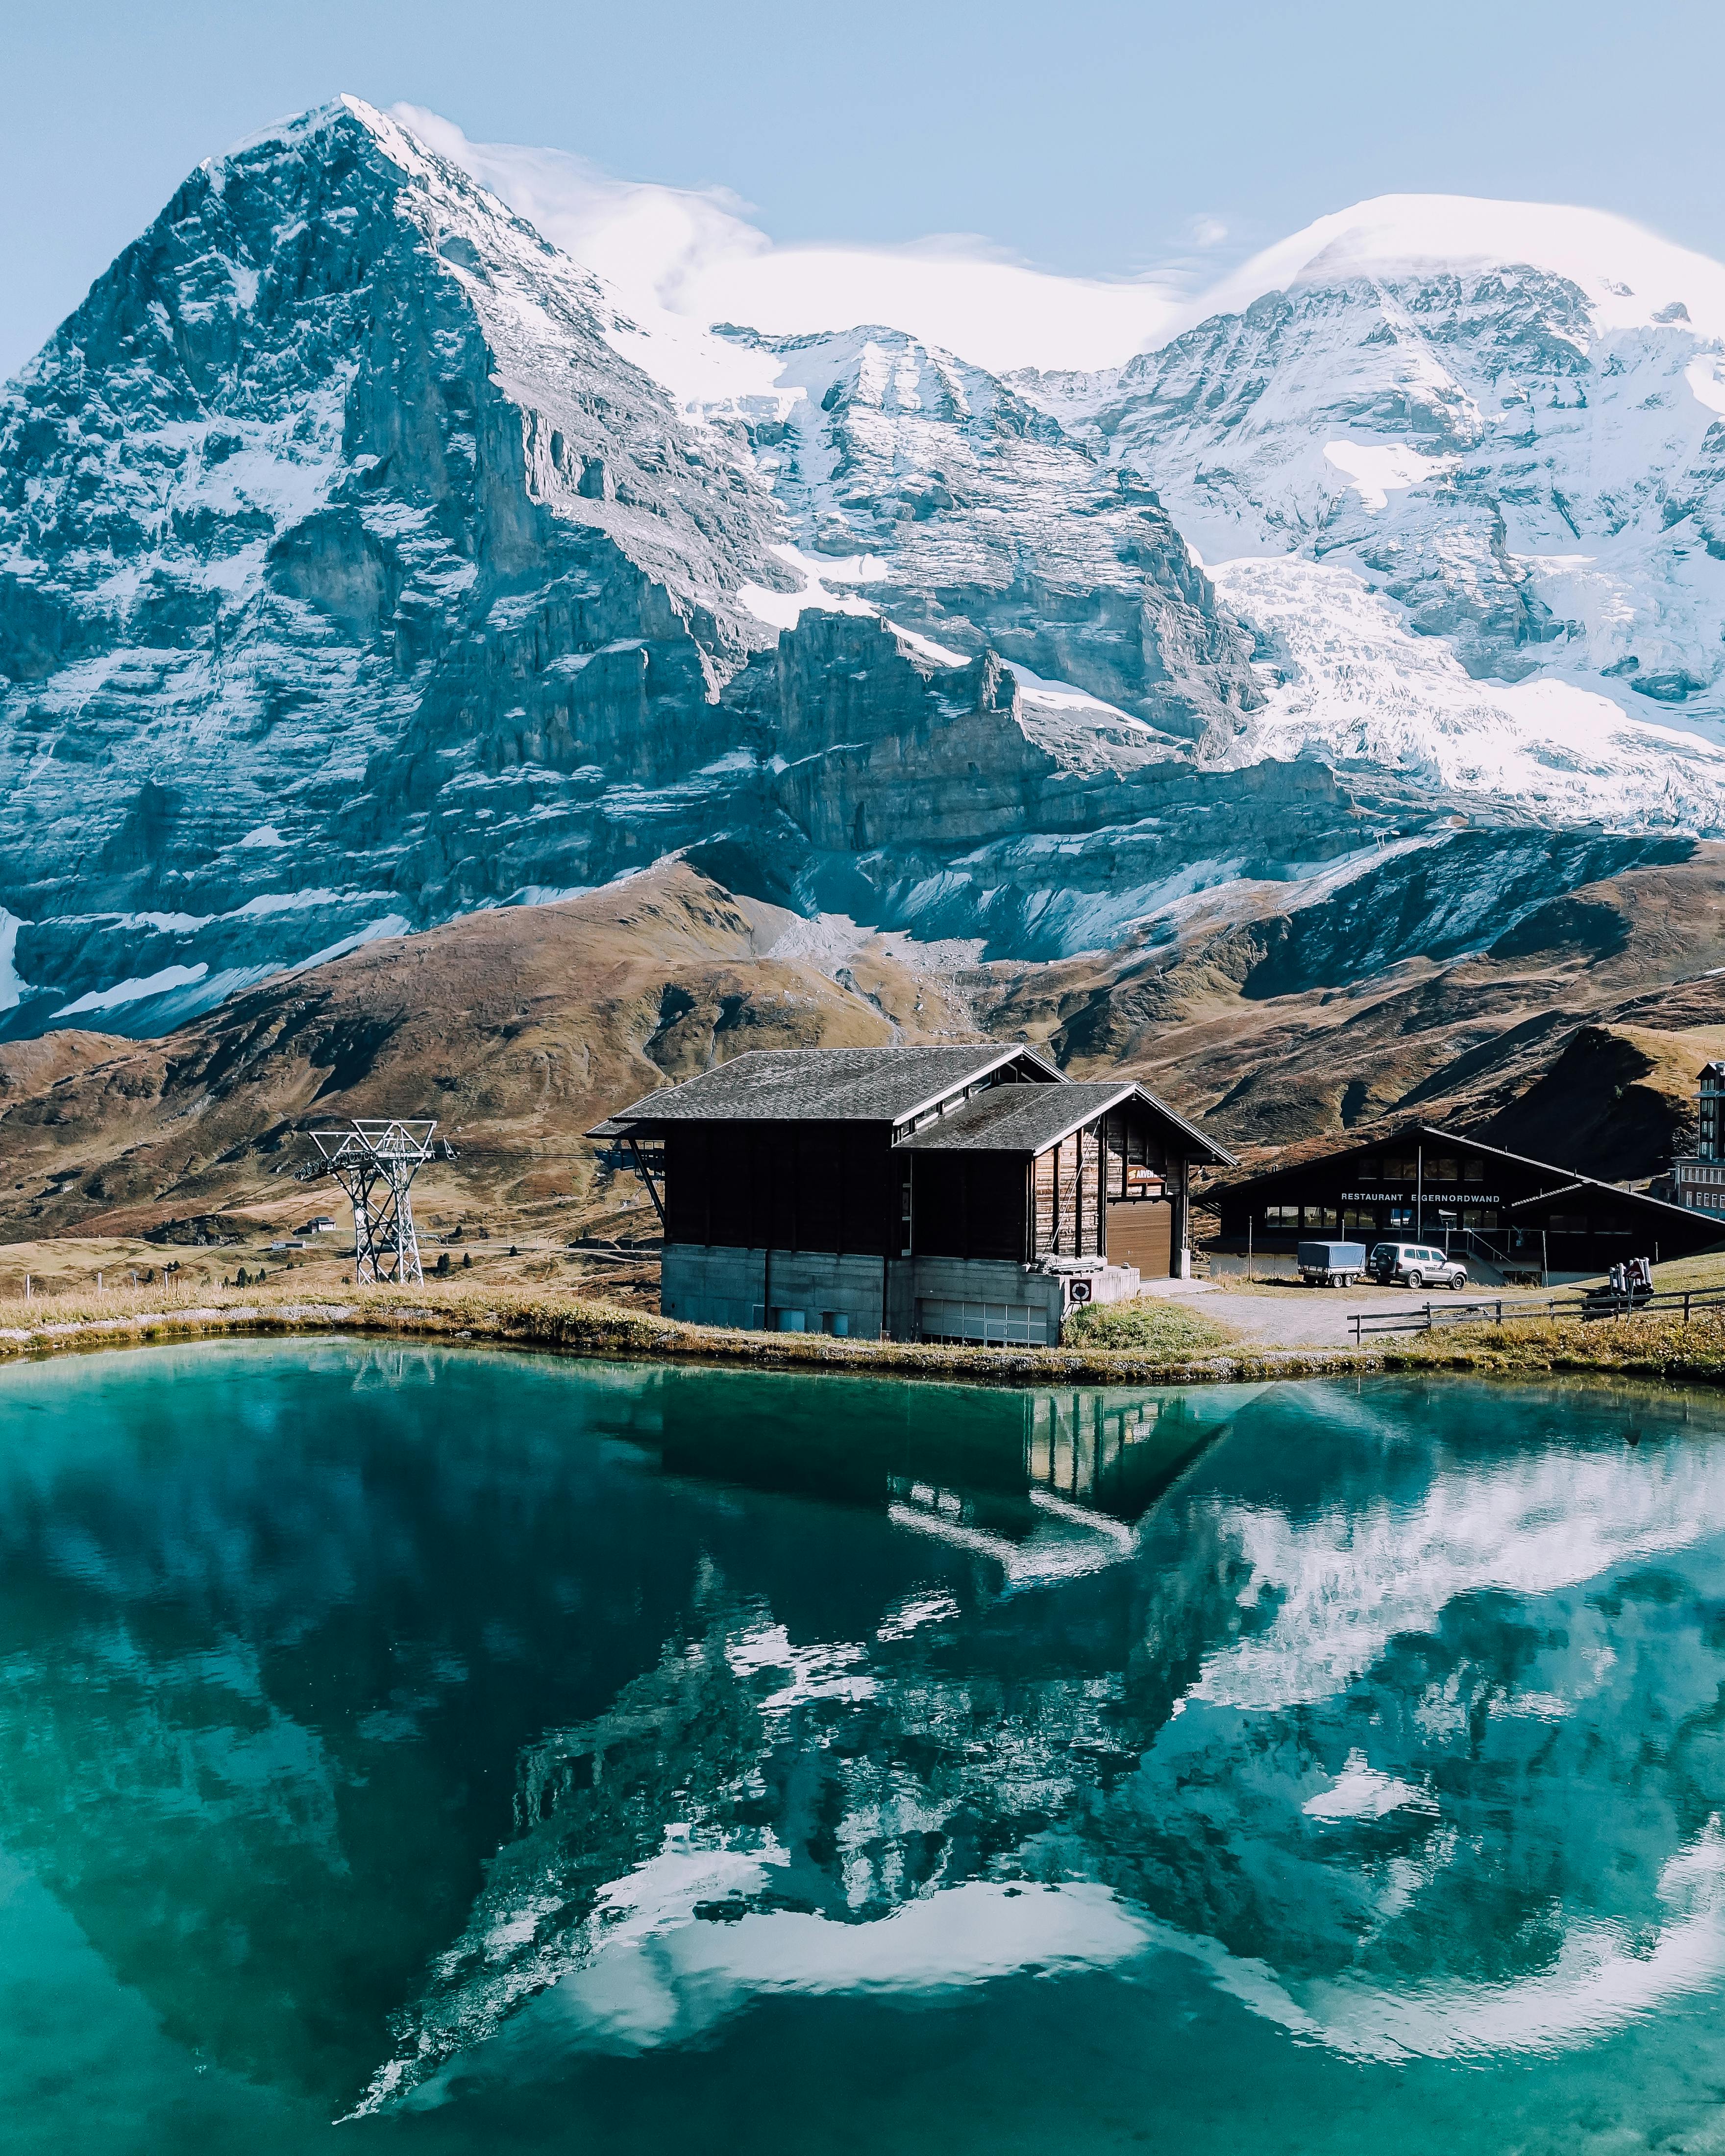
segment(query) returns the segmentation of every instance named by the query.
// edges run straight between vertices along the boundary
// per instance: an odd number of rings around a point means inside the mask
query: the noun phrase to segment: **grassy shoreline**
[[[1172,1353],[1086,1343],[1061,1348],[976,1348],[839,1339],[819,1335],[759,1334],[691,1326],[634,1309],[568,1295],[460,1286],[350,1291],[334,1297],[284,1287],[202,1294],[180,1300],[147,1288],[0,1304],[0,1361],[221,1337],[341,1333],[519,1346],[606,1358],[672,1359],[768,1368],[834,1370],[961,1379],[998,1385],[1225,1383],[1378,1373],[1600,1374],[1725,1386],[1725,1313],[1711,1312],[1685,1326],[1666,1317],[1471,1327],[1346,1349],[1272,1349],[1236,1342]]]

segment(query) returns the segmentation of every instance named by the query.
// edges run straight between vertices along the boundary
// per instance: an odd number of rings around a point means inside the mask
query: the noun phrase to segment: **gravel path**
[[[1245,1339],[1268,1347],[1338,1348],[1354,1345],[1348,1319],[1353,1312],[1373,1308],[1411,1310],[1430,1299],[1441,1305],[1448,1297],[1408,1289],[1285,1289],[1213,1288],[1194,1282],[1168,1297],[1229,1326]]]

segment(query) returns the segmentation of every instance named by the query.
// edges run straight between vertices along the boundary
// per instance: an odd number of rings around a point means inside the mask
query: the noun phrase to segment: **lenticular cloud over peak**
[[[1725,267],[1624,217],[1591,208],[1442,194],[1395,194],[1376,197],[1321,218],[1257,254],[1201,297],[1203,314],[1235,312],[1266,292],[1363,277],[1394,280],[1439,270],[1462,270],[1490,265],[1534,267],[1565,279],[1580,289],[1602,326],[1615,328],[1686,319],[1707,335],[1725,334]]]
[[[462,167],[561,249],[628,294],[647,292],[669,311],[687,311],[691,289],[715,263],[743,259],[772,249],[769,237],[746,220],[741,199],[723,187],[690,188],[618,179],[589,160],[564,150],[472,142],[457,125],[422,107],[398,102],[391,115],[438,153]]]
[[[1120,281],[1065,276],[1019,262],[977,235],[937,235],[900,246],[815,243],[780,246],[747,218],[741,200],[724,187],[692,189],[617,179],[588,161],[563,151],[471,142],[455,124],[420,107],[396,104],[391,114],[438,152],[459,166],[572,257],[602,276],[638,311],[684,316],[701,326],[733,321],[774,336],[887,324],[998,372],[1024,367],[1088,369],[1118,365],[1165,333],[1180,306],[1185,287],[1173,270]]]

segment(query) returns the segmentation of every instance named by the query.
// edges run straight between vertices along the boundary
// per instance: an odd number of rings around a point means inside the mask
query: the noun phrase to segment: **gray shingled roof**
[[[1231,1156],[1134,1082],[1069,1082],[1058,1088],[1006,1085],[993,1087],[899,1142],[898,1151],[968,1151],[1039,1154],[1122,1101],[1132,1101],[1195,1142],[1193,1157],[1229,1164]]]
[[[1049,1082],[1048,1090],[1068,1090],[1059,1071],[1024,1048],[983,1043],[964,1045],[749,1051],[676,1086],[661,1090],[612,1115],[589,1136],[615,1136],[637,1125],[701,1121],[860,1121],[891,1123],[902,1120],[1016,1057],[1027,1056]]]
[[[1039,1154],[1137,1091],[1132,1083],[1067,1083],[1057,1087],[998,1085],[899,1142],[899,1151],[978,1151]]]

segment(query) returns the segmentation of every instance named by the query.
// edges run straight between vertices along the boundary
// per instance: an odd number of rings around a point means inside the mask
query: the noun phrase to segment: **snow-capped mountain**
[[[1184,304],[1141,285],[1117,290],[1120,321],[1155,325],[1149,348],[1120,366],[1082,374],[1022,369],[1004,381],[1113,470],[1146,483],[1256,640],[1264,697],[1235,698],[1230,741],[1207,740],[1205,760],[1233,764],[1311,754],[1333,766],[1374,766],[1464,796],[1470,814],[1503,803],[1541,822],[1717,830],[1725,739],[1725,267],[1609,214],[1558,206],[1404,195],[1378,198],[1308,226]],[[756,301],[777,321],[795,307],[799,255],[735,229],[703,243],[685,230],[664,289],[685,310]],[[452,147],[506,192],[521,186],[554,221],[561,199],[542,156],[475,148],[444,124]],[[907,261],[892,291],[901,331],[942,320]],[[1066,334],[1044,295],[1024,290],[1023,341],[1056,349]],[[805,269],[805,321],[833,305],[830,263]],[[619,260],[612,228],[584,203],[578,244]],[[920,444],[900,440],[880,491],[929,459]],[[998,295],[974,326],[978,343],[1000,341]],[[824,338],[753,340],[762,353],[839,344]],[[788,363],[773,384],[780,398],[813,388]],[[885,376],[911,333],[871,346]],[[1089,320],[1096,295],[1073,280],[1071,313]],[[1109,693],[1080,664],[1060,670],[1095,693]],[[813,504],[778,486],[809,526]],[[857,533],[841,521],[832,542],[843,551]],[[694,317],[661,311],[685,335]]]
[[[714,680],[771,639],[736,598],[776,529],[761,494],[610,344],[595,281],[382,116],[350,102],[290,123],[193,174],[147,234],[124,254],[0,404],[0,673],[7,676],[0,819],[16,1000],[36,986],[39,1015],[99,1022],[131,1004],[171,1016],[275,967],[454,910],[508,875],[511,830],[573,825],[603,857],[587,767],[597,752],[636,783],[724,752],[708,724]],[[501,839],[475,886],[465,833],[490,826]],[[431,805],[459,778],[458,813]]]
[[[798,542],[783,557],[811,580],[796,596],[752,601],[764,619],[788,627],[806,603],[877,612],[971,655],[990,645],[1012,664],[1028,699],[1050,709],[1061,695],[1076,709],[1079,693],[1040,685],[1079,681],[1105,732],[1229,737],[1233,716],[1263,701],[1244,638],[1224,613],[1152,491],[1124,470],[1099,467],[1057,424],[986,372],[899,331],[875,328],[779,341],[732,332],[774,367],[772,391],[704,408],[716,422],[736,412],[761,477]]]
[[[1478,887],[1478,855],[1440,843],[1451,829],[1515,827],[1513,885],[1532,906],[1565,886],[1575,849],[1541,835],[1604,827],[1617,866],[1675,834],[1725,829],[1725,271],[1586,213],[1391,200],[1326,222],[1245,268],[1155,348],[1099,372],[998,374],[908,326],[820,322],[794,336],[701,319],[701,276],[624,290],[562,251],[495,192],[523,171],[349,99],[271,130],[198,172],[0,400],[0,1025],[159,1028],[265,973],[479,906],[587,888],[680,849],[798,904],[1034,958],[1177,929],[1194,893],[1240,876],[1301,882],[1324,903],[1355,867],[1419,879],[1395,957]]]
[[[1233,758],[1310,753],[1414,773],[1468,794],[1513,798],[1545,820],[1641,821],[1717,829],[1725,696],[1725,270],[1596,212],[1427,198],[1389,198],[1317,224],[1237,272],[1181,333],[1110,374],[1017,382],[1113,465],[1153,480],[1161,497],[1281,677],[1228,752]]]
[[[1290,806],[1266,820],[1257,781],[1196,769],[1180,742],[1256,701],[1248,643],[1161,511],[980,371],[865,336],[794,352],[705,336],[728,386],[712,413],[687,410],[638,362],[661,357],[673,375],[694,347],[626,316],[612,292],[396,122],[352,99],[270,131],[193,175],[151,230],[124,254],[0,404],[0,837],[11,1024],[162,1025],[270,971],[483,904],[591,886],[696,842],[739,838],[768,879],[959,921],[1013,940],[1050,899],[1053,835],[1129,827],[1132,879],[1147,889],[1191,867],[1193,834],[1152,813],[1158,804],[1243,805],[1230,840],[1321,860],[1333,850],[1334,785],[1316,771],[1269,789]],[[823,549],[846,514],[877,547],[829,608],[794,538]],[[939,642],[902,633],[862,590],[871,578],[946,630]],[[1072,880],[1081,896],[1108,892],[1121,865],[1104,845]],[[993,642],[995,617],[1040,699],[1034,711]],[[938,515],[944,543],[904,538]],[[1063,683],[1068,658],[1097,686]]]

